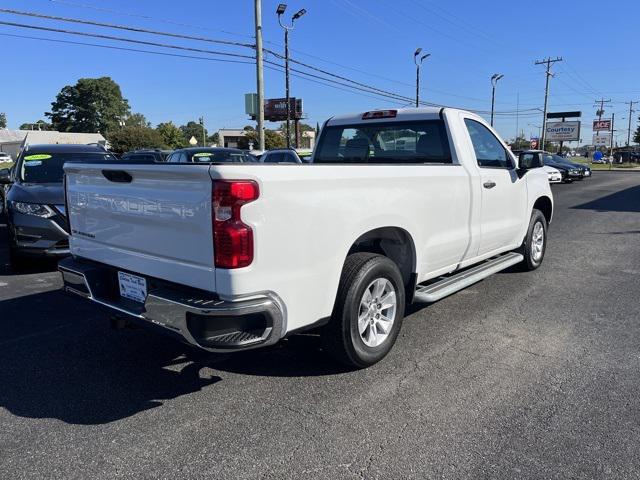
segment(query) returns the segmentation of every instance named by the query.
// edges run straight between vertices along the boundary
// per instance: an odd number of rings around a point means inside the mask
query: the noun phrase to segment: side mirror
[[[4,169],[0,169],[0,184],[10,184],[11,182],[11,173],[10,169],[6,168]]]
[[[518,167],[516,171],[519,178],[521,178],[530,170],[535,168],[539,168],[543,167],[543,163],[542,159],[540,155],[533,154],[525,154],[523,153],[519,155],[518,162]]]

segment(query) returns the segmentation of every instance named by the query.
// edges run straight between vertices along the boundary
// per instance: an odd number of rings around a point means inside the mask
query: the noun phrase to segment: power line
[[[168,44],[152,42],[141,40],[137,40],[121,37],[92,33],[88,33],[62,29],[24,24],[10,22],[0,21],[0,25],[4,25],[30,29],[40,30],[81,36],[98,38],[152,46],[205,53],[209,54],[236,57],[241,58],[254,59],[254,56],[225,52],[194,48],[192,47],[185,47]]]
[[[551,65],[557,62],[563,61],[561,57],[556,57],[554,60],[549,57],[545,59],[540,61],[535,61],[535,65],[542,65],[546,64],[546,78],[545,93],[544,102],[543,119],[541,137],[541,145],[544,150],[544,146],[546,127],[548,98],[549,86],[549,80],[552,75],[551,70]]]
[[[223,59],[196,56],[194,55],[187,55],[155,51],[116,46],[74,41],[30,36],[4,33],[0,33],[1,36],[27,39],[52,42],[82,46],[86,46],[123,51],[151,54],[155,55],[182,58],[203,60],[217,62],[243,64],[253,64],[254,62],[250,61]]]
[[[255,60],[253,56],[234,53],[186,47],[163,43],[151,42],[147,41],[102,34],[81,32],[70,30],[8,22],[0,22],[0,25],[54,32],[59,33],[104,39],[151,46],[210,54],[211,55],[218,55]],[[410,102],[410,98],[396,93],[384,90],[359,82],[354,81],[345,77],[299,62],[304,67],[316,70],[326,75],[350,83],[345,83],[305,72],[297,69],[296,73],[314,78],[320,81],[332,83],[355,90],[393,100],[404,102]],[[420,102],[424,105],[440,107],[445,105],[426,102]],[[513,112],[505,111],[496,113],[502,115],[509,115]],[[481,114],[485,114],[489,112],[477,110],[469,110]],[[141,51],[141,53],[152,53],[147,51]],[[92,44],[88,46],[100,46]],[[136,49],[130,49],[132,52]]]
[[[203,26],[184,23],[141,14],[137,14],[99,7],[93,5],[85,4],[64,0],[48,0],[51,2],[79,8],[89,9],[102,12],[115,14],[121,16],[126,16],[130,17],[156,21],[167,24],[183,27],[220,32],[229,35],[253,39],[253,35],[245,34],[223,30],[215,29]]]
[[[255,49],[255,45],[251,44],[197,36],[186,35],[140,28],[86,20],[47,15],[34,12],[27,12],[10,9],[0,8],[0,12],[23,16],[74,23],[103,27],[107,28],[123,30],[141,33],[165,36],[170,37],[201,41],[211,43],[239,46]]]

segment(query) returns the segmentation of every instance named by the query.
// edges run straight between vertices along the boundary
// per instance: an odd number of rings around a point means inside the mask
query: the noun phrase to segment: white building
[[[106,145],[106,140],[101,133],[80,133],[49,131],[27,130],[16,130],[0,129],[0,151],[7,153],[15,160],[21,149],[26,145],[49,144],[97,144]]]

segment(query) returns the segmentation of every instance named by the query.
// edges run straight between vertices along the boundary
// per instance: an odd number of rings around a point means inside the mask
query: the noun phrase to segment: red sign
[[[285,98],[280,98],[276,99],[266,99],[264,106],[264,115],[266,120],[271,121],[284,121],[287,117],[287,103]],[[290,97],[290,119],[298,119],[302,118],[302,100],[294,97]]]
[[[611,129],[611,119],[607,119],[605,120],[594,120],[593,123],[593,131],[610,131]]]

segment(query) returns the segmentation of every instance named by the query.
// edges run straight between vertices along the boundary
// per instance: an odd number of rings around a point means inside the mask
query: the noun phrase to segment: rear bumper
[[[158,326],[189,344],[208,351],[227,351],[241,350],[274,344],[283,337],[285,326],[285,309],[279,298],[273,292],[261,292],[254,295],[222,300],[217,295],[189,287],[173,284],[158,279],[146,277],[147,297],[144,304],[123,298],[119,294],[116,268],[83,259],[69,257],[61,261],[58,268],[62,275],[65,290],[88,299],[96,303],[132,317],[141,323]]]

